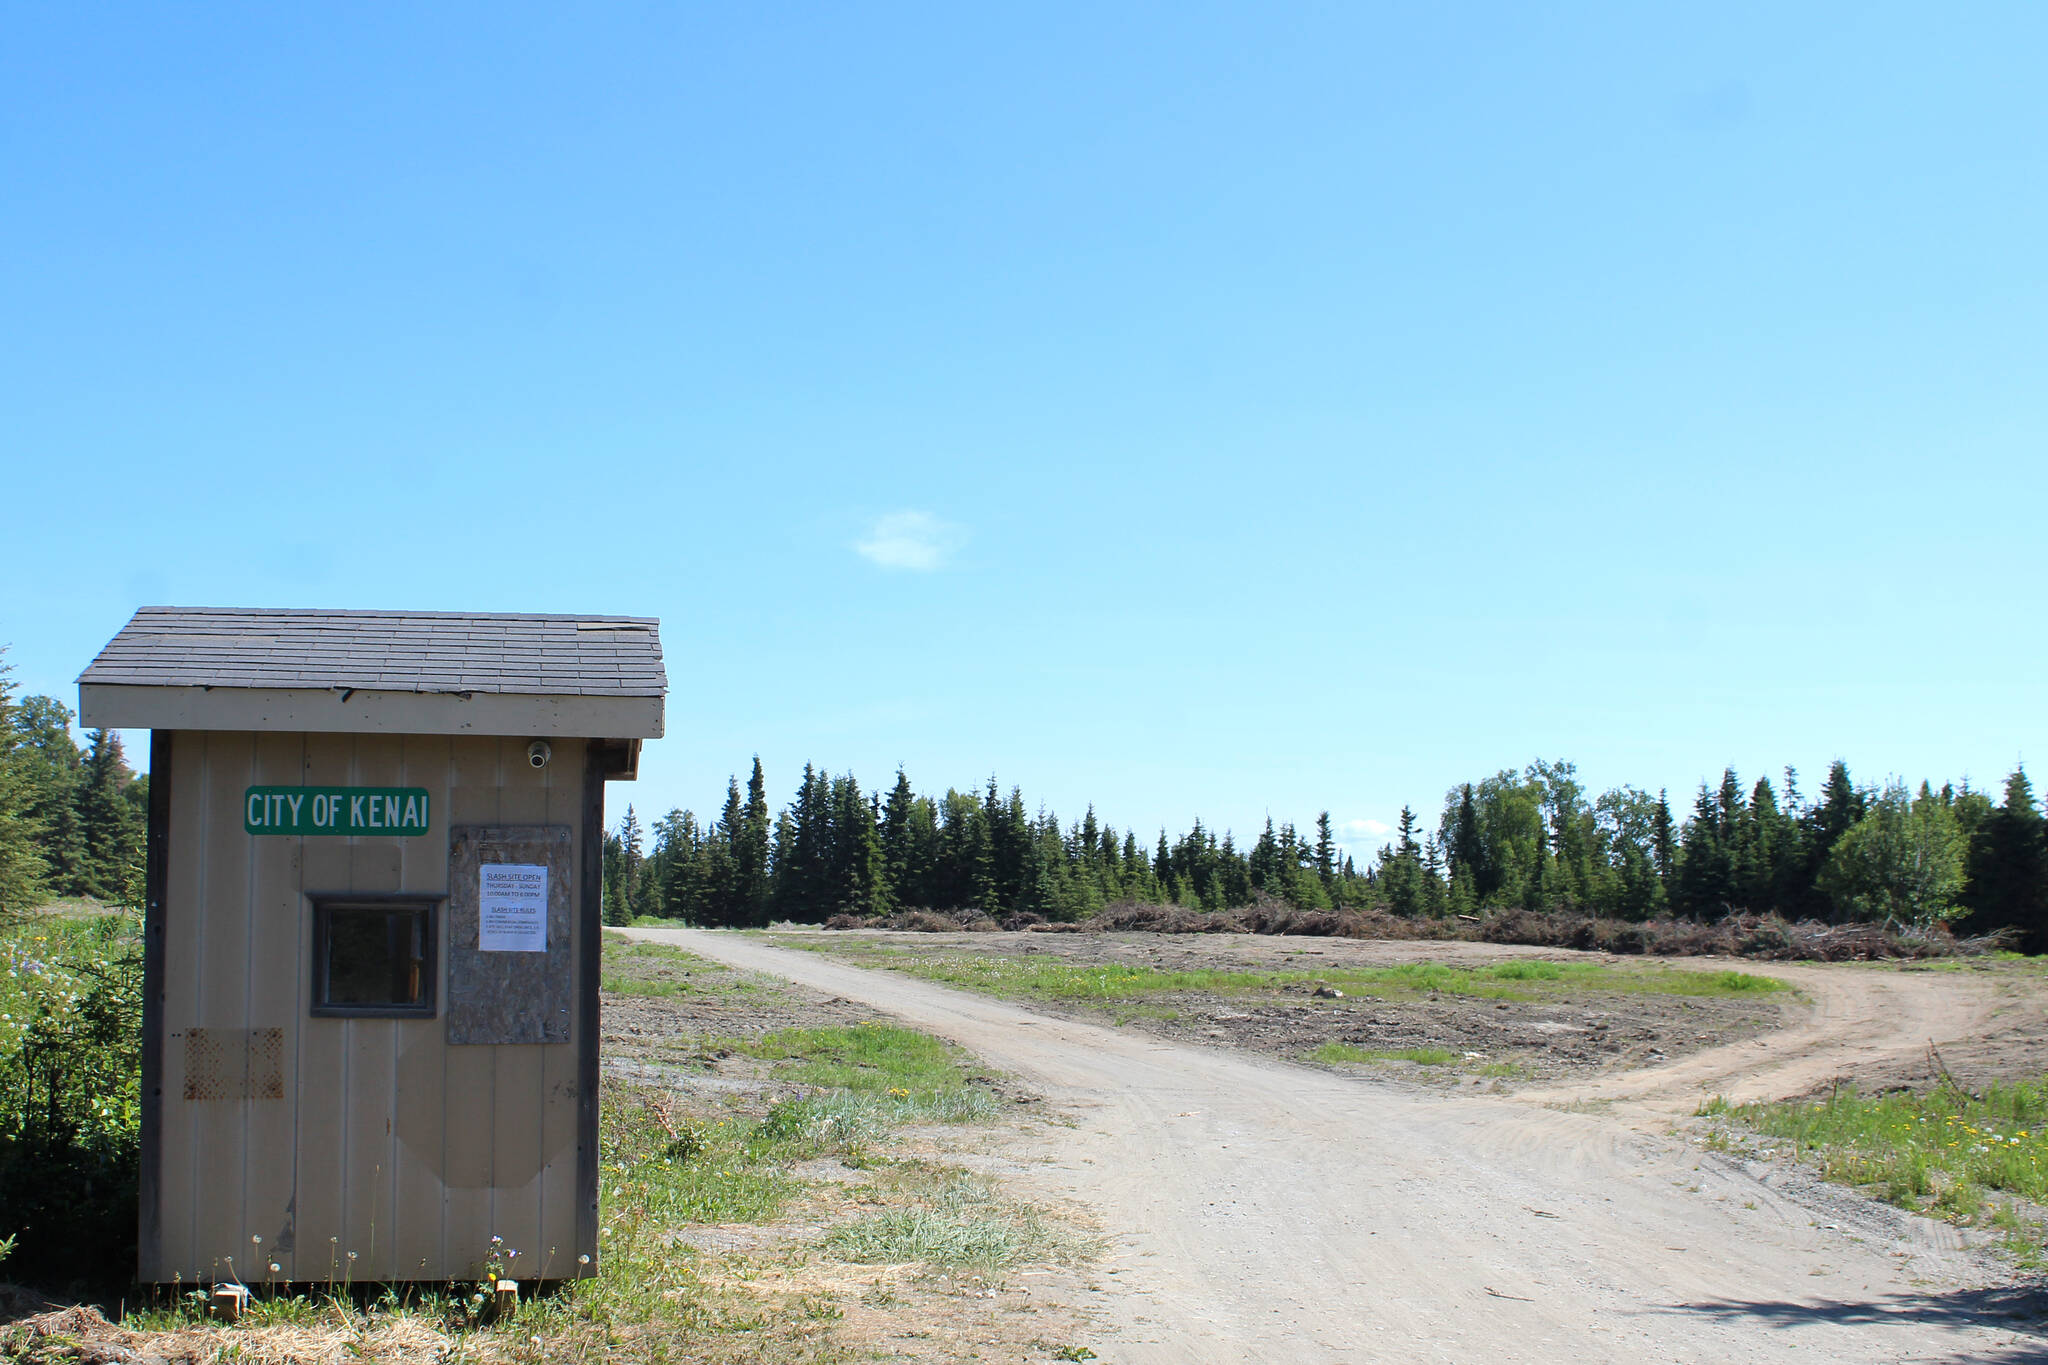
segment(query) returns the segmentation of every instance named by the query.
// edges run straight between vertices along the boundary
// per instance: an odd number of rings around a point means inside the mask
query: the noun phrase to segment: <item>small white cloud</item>
[[[966,540],[964,529],[920,511],[906,510],[883,515],[876,520],[865,537],[855,542],[853,548],[863,557],[884,568],[929,572],[941,568]]]
[[[1339,834],[1348,842],[1384,836],[1392,831],[1392,826],[1374,819],[1355,819],[1342,822],[1338,827]]]

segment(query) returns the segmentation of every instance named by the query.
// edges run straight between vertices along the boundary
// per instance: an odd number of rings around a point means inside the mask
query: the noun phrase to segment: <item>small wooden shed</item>
[[[148,1283],[444,1281],[478,1278],[495,1243],[518,1279],[562,1279],[592,1272],[598,1251],[598,983],[604,782],[635,777],[641,740],[661,735],[666,682],[656,620],[591,616],[143,608],[79,678],[83,724],[150,730],[139,1278]]]

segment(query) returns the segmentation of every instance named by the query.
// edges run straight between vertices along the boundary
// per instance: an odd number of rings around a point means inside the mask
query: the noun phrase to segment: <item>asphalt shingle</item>
[[[112,639],[80,677],[79,683],[176,687],[327,688],[422,692],[455,691],[564,696],[662,697],[667,687],[656,619],[559,615],[145,607]]]

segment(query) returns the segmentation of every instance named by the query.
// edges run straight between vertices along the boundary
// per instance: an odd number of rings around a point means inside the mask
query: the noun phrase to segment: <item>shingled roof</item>
[[[537,614],[144,607],[115,636],[80,677],[81,701],[135,698],[139,690],[198,689],[248,697],[327,691],[346,699],[357,692],[380,696],[539,698],[632,703],[652,699],[655,735],[667,683],[655,618]],[[140,726],[154,722],[122,719],[105,723]],[[337,724],[307,728],[358,728]]]
[[[656,619],[563,615],[143,607],[78,678],[81,684],[224,687],[335,687],[423,692],[460,691],[577,696],[661,696],[666,684]]]

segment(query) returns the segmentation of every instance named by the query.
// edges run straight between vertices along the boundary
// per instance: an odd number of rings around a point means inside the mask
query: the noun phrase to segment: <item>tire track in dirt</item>
[[[1658,1066],[1619,1071],[1516,1092],[1518,1099],[1545,1105],[1605,1104],[1635,1116],[1670,1118],[1689,1114],[1715,1094],[1740,1102],[1783,1099],[1808,1094],[1842,1078],[1890,1071],[1936,1047],[1983,1035],[2011,999],[2011,984],[1958,972],[1913,972],[1846,964],[1830,967],[1744,962],[1743,971],[1778,978],[1797,988],[1811,1004],[1805,1016],[1763,1036],[1705,1050]],[[1725,969],[1725,961],[1700,959],[1672,962],[1699,970]]]
[[[1127,1362],[1349,1361],[1574,1362],[2014,1361],[2039,1358],[2042,1339],[2017,1333],[1999,1316],[1996,1273],[1950,1239],[1901,1237],[1896,1213],[1857,1219],[1750,1176],[1740,1167],[1596,1114],[1569,1113],[1513,1099],[1449,1097],[1037,1014],[1019,1006],[714,932],[635,930],[740,967],[778,975],[870,1005],[958,1043],[1037,1088],[1073,1119],[1030,1179],[1041,1193],[1090,1204],[1116,1236],[1105,1277],[1119,1337],[1095,1345],[1105,1360]],[[1854,1035],[1879,1001],[1820,993],[1804,1066],[1826,1066],[1828,1029]]]

